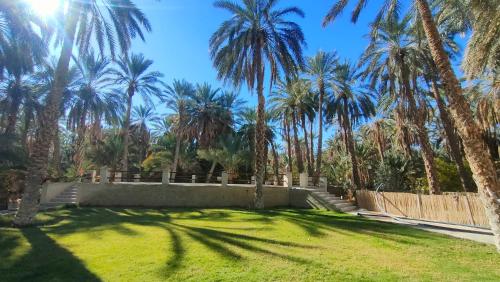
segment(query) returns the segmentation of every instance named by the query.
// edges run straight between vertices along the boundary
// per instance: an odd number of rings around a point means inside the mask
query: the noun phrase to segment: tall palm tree
[[[73,158],[74,166],[79,177],[84,173],[82,165],[85,158],[85,138],[89,127],[100,126],[102,118],[111,123],[117,123],[123,108],[122,103],[122,96],[115,92],[110,92],[109,88],[111,84],[110,75],[111,71],[110,66],[110,62],[106,57],[97,56],[92,52],[75,61],[78,68],[80,77],[76,82],[76,88],[75,95],[71,100],[68,115],[68,127],[77,132],[77,137],[75,143],[75,150]]]
[[[373,95],[356,85],[358,74],[355,66],[346,61],[338,65],[333,76],[330,81],[332,93],[326,107],[326,116],[329,121],[338,120],[343,131],[345,147],[351,159],[353,183],[356,189],[362,188],[358,167],[355,148],[355,144],[353,134],[353,127],[362,119],[367,119],[375,114],[375,110],[373,100]]]
[[[166,87],[166,95],[167,93],[166,103],[167,107],[174,111],[175,118],[174,119],[174,130],[176,137],[176,142],[173,162],[171,176],[174,180],[177,171],[182,140],[186,138],[188,134],[187,130],[188,120],[188,115],[187,111],[190,98],[194,95],[195,89],[192,84],[184,80],[174,80],[172,84]]]
[[[336,53],[328,53],[320,50],[316,55],[307,59],[306,72],[311,78],[319,95],[317,111],[318,109],[318,142],[315,172],[318,178],[321,172],[323,132],[323,111],[325,95],[326,95],[327,83],[331,79],[338,60]]]
[[[283,119],[291,120],[291,126],[293,131],[294,149],[298,170],[299,174],[305,172],[301,146],[300,145],[298,133],[298,127],[299,119],[301,120],[303,127],[305,140],[307,140],[307,131],[305,125],[305,114],[313,111],[312,100],[310,96],[310,84],[307,80],[294,78],[286,81],[279,81],[274,92],[272,94],[270,101],[275,112],[279,112]],[[309,152],[306,145],[306,159],[309,159]]]
[[[187,111],[189,116],[188,122],[189,134],[197,140],[198,144],[201,149],[207,149],[216,145],[219,136],[228,134],[232,131],[232,127],[234,123],[233,107],[233,103],[238,103],[237,99],[228,99],[228,96],[218,88],[214,88],[207,83],[202,84],[198,84],[194,93],[191,97],[191,101],[188,105]]]
[[[269,79],[271,86],[276,79],[281,68],[286,73],[293,73],[303,64],[302,55],[302,47],[305,43],[304,36],[298,24],[286,18],[294,14],[303,18],[304,14],[298,7],[292,7],[280,9],[276,7],[279,1],[273,0],[246,0],[241,4],[230,1],[216,1],[215,6],[229,11],[232,15],[230,19],[223,22],[219,28],[212,36],[210,40],[211,57],[218,72],[218,77],[239,86],[244,82],[252,89],[256,90],[258,97],[256,136],[256,179],[255,208],[264,208],[262,189],[264,177],[265,162],[264,158],[265,152],[265,107],[264,84],[266,61],[269,67]]]
[[[138,106],[134,106],[132,113],[131,120],[131,130],[132,134],[136,140],[137,144],[138,154],[138,160],[140,164],[147,156],[149,148],[151,137],[151,133],[149,127],[149,125],[154,123],[158,121],[159,119],[153,107],[149,105],[140,105]]]
[[[407,16],[400,20],[395,16],[380,22],[371,34],[371,41],[361,58],[360,65],[366,65],[364,76],[370,78],[371,86],[374,87],[377,82],[380,82],[381,88],[386,89],[389,96],[389,100],[397,101],[397,116],[410,121],[415,125],[418,141],[420,146],[428,183],[431,193],[439,194],[440,191],[433,153],[425,123],[425,103],[420,103],[420,109],[416,101],[420,100],[419,95],[419,88],[416,82],[417,78],[420,74],[420,68],[422,64],[422,59],[419,47],[409,27],[409,22],[411,18]]]
[[[489,222],[495,237],[495,245],[500,253],[500,203],[497,201],[500,193],[500,186],[494,165],[483,142],[480,128],[475,120],[469,103],[465,97],[459,81],[452,68],[449,57],[445,50],[443,42],[433,17],[432,11],[427,0],[415,0],[416,7],[420,17],[433,59],[438,69],[440,77],[445,85],[445,92],[449,100],[450,112],[457,128],[459,134],[463,142],[465,154],[471,168],[482,201],[484,205]],[[326,25],[334,20],[346,7],[348,0],[338,0],[337,2],[328,13],[323,22]],[[358,16],[366,1],[359,0],[353,14],[353,21],[356,21]],[[385,0],[384,5],[380,10],[379,14],[383,14],[383,11],[391,12],[394,10],[387,9],[387,3],[392,3],[397,4],[398,0]],[[479,4],[484,1],[474,1]]]
[[[54,138],[54,134],[60,112],[59,108],[66,83],[65,79],[68,69],[74,46],[78,46],[81,54],[85,54],[94,38],[102,53],[106,48],[114,55],[117,44],[123,53],[129,49],[133,37],[138,36],[144,39],[142,29],[151,30],[150,24],[145,16],[135,5],[131,0],[119,0],[115,1],[95,0],[80,1],[68,0],[67,6],[63,5],[66,10],[62,11],[57,30],[61,31],[57,37],[57,41],[61,46],[53,87],[46,99],[46,105],[41,113],[39,133],[34,145],[29,165],[24,193],[20,206],[14,220],[15,225],[22,226],[31,224],[38,210],[41,184],[47,173],[47,168],[49,149],[49,145]]]
[[[157,71],[150,71],[153,61],[145,58],[143,54],[132,54],[129,56],[122,56],[116,63],[118,67],[112,70],[112,74],[114,77],[114,82],[119,85],[123,86],[125,89],[127,104],[122,133],[124,142],[123,140],[122,171],[128,171],[128,161],[130,133],[130,122],[133,98],[138,93],[147,104],[152,105],[151,95],[162,99],[162,92],[160,87],[163,74]]]

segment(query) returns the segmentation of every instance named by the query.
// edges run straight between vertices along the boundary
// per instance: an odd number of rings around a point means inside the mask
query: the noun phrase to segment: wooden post
[[[475,222],[474,219],[470,205],[470,204],[466,191],[465,194],[465,200],[467,211],[468,211],[469,219],[473,226],[474,224],[475,226]]]
[[[416,195],[417,199],[417,203],[419,214],[419,219],[422,219],[423,218],[422,211],[421,197],[421,193],[419,192],[418,191]]]

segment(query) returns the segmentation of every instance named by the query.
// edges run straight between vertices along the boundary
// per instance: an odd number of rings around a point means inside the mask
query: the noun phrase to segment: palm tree
[[[245,81],[250,89],[256,89],[258,100],[256,134],[256,179],[255,208],[263,208],[262,187],[264,179],[265,159],[264,161],[265,149],[265,108],[264,85],[266,59],[269,66],[270,74],[269,79],[271,86],[276,79],[281,68],[285,73],[292,73],[297,71],[298,67],[302,65],[302,47],[305,43],[304,36],[298,24],[286,18],[291,15],[304,16],[303,12],[297,7],[279,9],[275,7],[279,1],[271,0],[245,0],[242,5],[229,1],[215,1],[215,6],[229,11],[232,15],[231,19],[225,21],[213,35],[210,40],[211,57],[218,72],[218,77],[239,86]]]
[[[84,172],[82,165],[85,158],[85,139],[88,127],[100,127],[102,117],[109,123],[117,123],[119,115],[123,110],[122,101],[122,96],[115,92],[109,92],[110,81],[110,62],[106,57],[96,56],[91,52],[75,62],[78,67],[80,77],[76,82],[76,87],[75,96],[71,99],[67,122],[69,128],[76,131],[77,135],[75,143],[75,150],[73,158],[75,170],[78,176],[82,176]]]
[[[139,94],[147,104],[152,105],[151,95],[162,99],[162,92],[160,86],[162,83],[160,79],[164,76],[159,72],[149,70],[153,63],[153,61],[145,58],[143,54],[132,54],[129,56],[123,56],[116,62],[118,67],[118,68],[112,70],[112,74],[114,77],[114,83],[124,86],[127,99],[127,104],[122,133],[123,137],[123,143],[122,168],[123,172],[128,170],[128,162],[130,131],[130,121],[133,98],[136,94]]]
[[[215,146],[219,136],[227,134],[231,132],[234,121],[233,108],[233,103],[239,103],[237,99],[231,99],[218,89],[213,87],[207,83],[202,84],[198,84],[189,104],[187,110],[189,117],[188,121],[189,135],[195,139],[201,149],[207,149]]]
[[[500,204],[497,199],[500,193],[500,186],[494,165],[483,142],[480,128],[475,120],[469,103],[463,94],[463,90],[451,66],[450,59],[446,52],[439,32],[431,11],[428,1],[424,0],[415,0],[416,5],[430,49],[432,57],[438,69],[440,77],[445,85],[445,92],[449,100],[450,112],[454,121],[459,134],[463,142],[465,154],[471,168],[481,198],[484,205],[489,222],[495,237],[495,245],[500,253]],[[333,21],[339,13],[344,10],[349,1],[345,0],[339,0],[332,8],[325,18],[323,24],[325,25]],[[360,11],[364,6],[365,0],[358,0],[358,4],[355,9],[353,15],[353,21],[356,21]],[[397,0],[386,0],[379,14],[384,13],[383,11],[393,12],[393,10],[387,9],[387,3],[397,3]],[[484,1],[474,1],[480,3]]]
[[[140,164],[147,156],[148,151],[151,137],[151,133],[148,125],[158,121],[159,119],[152,106],[146,105],[140,105],[138,106],[134,106],[132,113],[131,121],[131,125],[130,129],[133,134],[132,134],[137,141],[138,155],[138,160]]]
[[[371,35],[371,42],[362,56],[359,65],[367,65],[363,76],[370,78],[372,89],[378,81],[389,96],[388,100],[397,101],[397,106],[396,108],[398,120],[402,119],[411,121],[415,126],[425,168],[428,183],[431,193],[439,194],[440,191],[433,153],[426,127],[425,128],[426,116],[425,103],[420,103],[419,109],[417,106],[418,95],[420,90],[416,82],[417,78],[421,73],[420,68],[423,62],[421,55],[421,51],[411,31],[408,27],[410,18],[408,16],[400,20],[396,17],[392,17],[380,22]],[[413,88],[411,84],[413,81]]]
[[[307,141],[307,131],[304,125],[306,112],[311,113],[313,106],[310,98],[310,85],[308,81],[303,79],[292,79],[285,82],[281,81],[278,82],[276,89],[272,94],[270,101],[273,105],[273,110],[280,113],[284,119],[291,120],[294,138],[294,150],[299,174],[304,172],[304,168],[302,152],[299,140],[298,131],[298,119],[302,121],[304,132],[304,137]],[[309,158],[309,152],[306,153],[306,158]]]
[[[4,58],[1,63],[1,67],[5,69],[8,75],[11,79],[6,82],[7,86],[5,90],[8,100],[7,123],[4,133],[9,135],[14,134],[17,120],[18,112],[25,96],[30,95],[26,92],[30,91],[29,85],[26,85],[26,80],[25,75],[33,72],[36,64],[40,64],[46,52],[45,45],[32,46],[32,44],[25,44],[15,33],[11,38],[9,42],[3,42],[1,49],[2,54]]]
[[[330,82],[332,91],[332,95],[329,100],[326,107],[326,116],[329,121],[338,120],[343,131],[345,147],[351,159],[353,183],[356,189],[362,188],[359,175],[358,164],[355,151],[355,144],[352,131],[354,126],[362,119],[367,119],[375,114],[375,110],[373,102],[373,95],[361,88],[356,86],[356,81],[358,77],[355,66],[346,61],[338,65]]]
[[[172,84],[166,87],[166,95],[167,93],[166,103],[167,107],[174,111],[175,118],[174,119],[174,129],[176,137],[176,143],[173,163],[172,168],[171,176],[174,180],[176,175],[179,159],[180,149],[182,140],[186,138],[188,133],[187,131],[188,119],[187,107],[190,102],[190,97],[194,96],[195,89],[192,84],[184,80],[174,80]]]
[[[47,168],[49,149],[49,145],[54,138],[54,134],[60,112],[59,108],[66,83],[65,79],[68,69],[74,46],[78,46],[80,50],[79,54],[85,54],[95,37],[101,53],[105,48],[110,50],[113,56],[117,44],[123,53],[129,49],[133,37],[139,36],[144,40],[142,28],[151,31],[150,25],[144,14],[129,0],[119,0],[111,2],[102,0],[89,0],[87,1],[70,1],[61,17],[56,30],[60,30],[57,42],[61,44],[60,53],[54,79],[54,84],[46,99],[46,104],[41,113],[40,121],[44,121],[40,125],[38,136],[33,146],[33,150],[29,164],[24,194],[18,211],[14,220],[15,226],[23,226],[31,224],[38,210],[41,184],[47,173]]]
[[[311,76],[312,80],[319,95],[317,111],[318,109],[318,142],[316,164],[315,173],[318,178],[321,172],[323,132],[323,114],[324,100],[326,93],[326,88],[327,82],[331,79],[337,63],[337,57],[336,53],[328,53],[320,50],[316,55],[307,59],[306,71],[309,76]]]

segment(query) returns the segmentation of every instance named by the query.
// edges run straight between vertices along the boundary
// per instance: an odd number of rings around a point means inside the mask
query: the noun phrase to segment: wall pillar
[[[290,172],[288,171],[283,177],[283,186],[285,187],[292,188],[293,181],[293,177],[292,172]]]
[[[196,175],[192,175],[192,183],[196,183]]]
[[[300,187],[303,188],[307,188],[309,179],[308,178],[308,174],[306,173],[300,173],[299,178]]]
[[[323,177],[319,177],[319,190],[325,192],[327,192],[327,178],[322,176]]]
[[[256,176],[251,176],[251,184],[254,185],[256,184]]]
[[[109,183],[109,175],[108,177],[109,172],[108,168],[105,166],[100,168],[100,184],[105,184]]]
[[[140,174],[133,174],[133,182],[140,182]]]
[[[170,169],[168,168],[164,168],[162,171],[162,184],[167,184],[167,186],[170,182]]]
[[[91,179],[91,183],[96,183],[96,179],[97,171],[95,170],[91,170],[90,173]]]
[[[221,175],[221,185],[224,187],[228,185],[228,173],[224,171],[223,171]]]

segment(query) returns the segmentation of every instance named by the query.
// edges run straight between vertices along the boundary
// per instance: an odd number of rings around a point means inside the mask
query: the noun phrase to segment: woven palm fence
[[[364,190],[358,190],[356,193],[356,199],[359,207],[370,211],[383,212],[394,215],[411,218],[446,222],[479,226],[485,227],[489,226],[483,206],[477,193],[452,193],[440,195],[428,195],[407,193],[387,192],[379,192]]]

